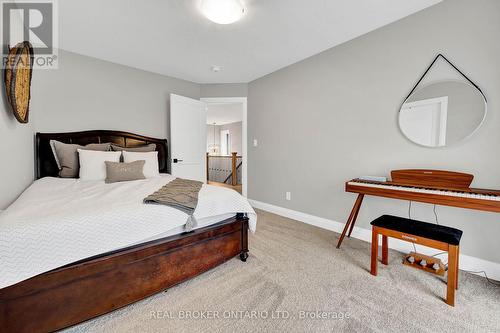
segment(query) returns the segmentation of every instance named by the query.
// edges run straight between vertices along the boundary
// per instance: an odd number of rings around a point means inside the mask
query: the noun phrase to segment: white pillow
[[[106,168],[105,161],[116,162],[120,162],[121,152],[104,151],[94,151],[78,149],[80,166],[79,174],[80,180],[105,180],[106,176]]]
[[[123,151],[123,161],[126,163],[134,162],[135,161],[144,160],[145,164],[143,169],[144,177],[149,178],[160,177],[159,170],[158,155],[158,151],[150,152],[135,152]]]

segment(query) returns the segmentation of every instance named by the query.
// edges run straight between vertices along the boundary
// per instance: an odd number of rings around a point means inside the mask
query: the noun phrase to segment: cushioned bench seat
[[[388,265],[388,241],[389,237],[427,246],[439,250],[448,252],[448,275],[446,303],[452,306],[455,304],[455,291],[458,287],[459,249],[459,245],[462,235],[462,231],[454,228],[390,215],[384,215],[371,222],[372,228],[371,274],[377,276],[378,247],[380,234],[382,237],[382,263]]]
[[[453,245],[459,245],[463,233],[461,230],[445,226],[405,218],[389,215],[383,215],[371,222],[371,225],[379,227],[393,230],[413,235],[447,243]]]

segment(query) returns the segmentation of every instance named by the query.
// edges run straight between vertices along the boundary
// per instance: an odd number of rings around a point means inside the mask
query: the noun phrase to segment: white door
[[[401,129],[406,136],[413,141],[426,146],[434,147],[445,146],[446,142],[447,122],[447,111],[448,97],[442,97],[440,98],[435,98],[406,103],[402,107],[399,120]]]
[[[207,119],[206,108],[206,103],[193,99],[173,94],[170,94],[170,123],[171,171],[172,175],[177,177],[202,181],[206,182],[206,123]]]
[[[220,131],[221,151],[221,155],[231,155],[230,135],[230,131],[228,130],[222,130]]]

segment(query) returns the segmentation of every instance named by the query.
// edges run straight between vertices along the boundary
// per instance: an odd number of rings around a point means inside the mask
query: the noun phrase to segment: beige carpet
[[[339,251],[335,247],[338,234],[264,212],[258,211],[259,219],[256,234],[250,237],[250,256],[246,264],[236,259],[183,284],[130,306],[72,328],[68,332],[296,332],[500,332],[500,288],[490,284],[483,278],[465,272],[460,272],[460,287],[455,308],[447,306],[443,301],[446,285],[438,277],[401,265],[401,253],[390,251],[390,266],[379,267],[379,277],[372,277],[369,273],[369,244],[349,238]],[[205,319],[184,319],[189,315],[210,317]]]

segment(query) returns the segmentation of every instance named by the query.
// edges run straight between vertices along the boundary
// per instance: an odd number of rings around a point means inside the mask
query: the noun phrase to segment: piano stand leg
[[[353,218],[350,226],[349,233],[347,235],[348,238],[350,238],[356,221],[357,219],[358,214],[362,203],[360,202],[358,207]],[[362,201],[363,198],[361,198],[361,201]]]
[[[356,200],[352,210],[343,230],[343,231],[339,239],[337,246],[339,249],[341,245],[345,236],[346,236],[348,229],[349,231],[348,237],[350,237],[350,235],[353,229],[360,209],[364,196],[364,194],[359,194]]]

